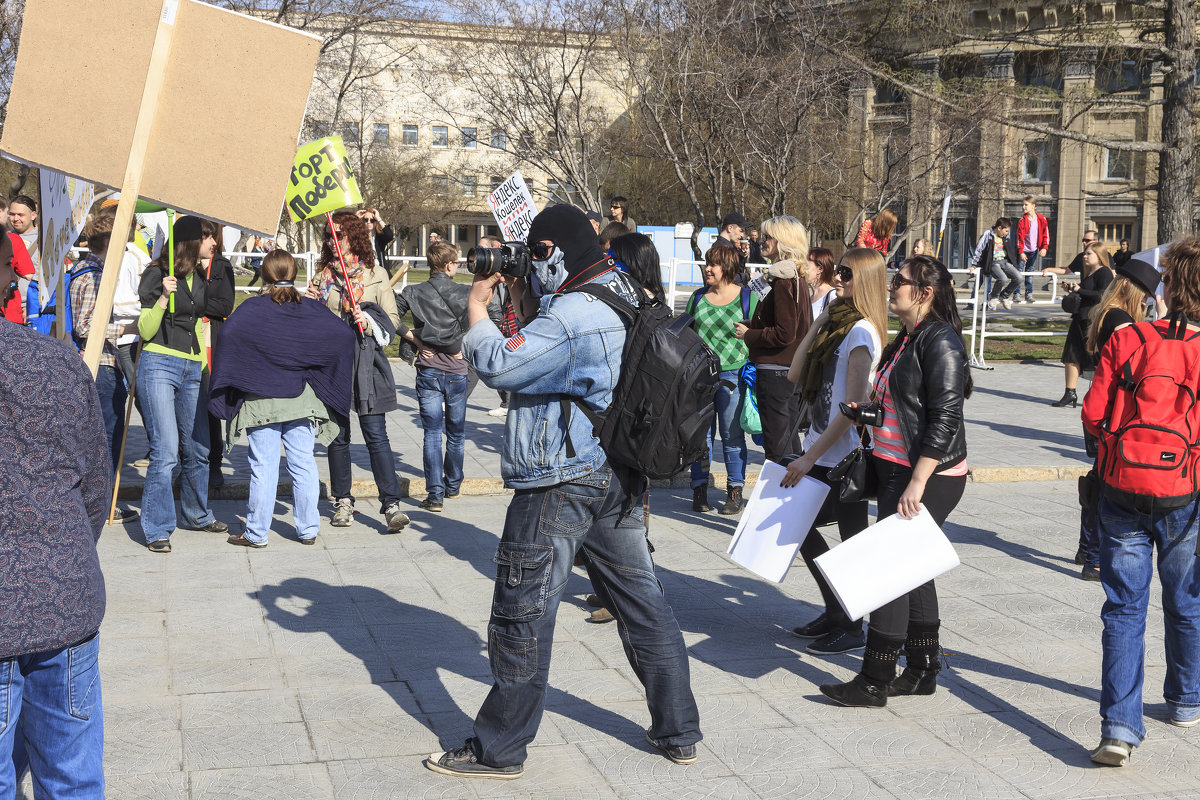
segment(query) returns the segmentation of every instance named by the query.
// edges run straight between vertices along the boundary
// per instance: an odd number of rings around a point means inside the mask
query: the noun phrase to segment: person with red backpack
[[[1163,287],[1169,316],[1154,322],[1140,322],[1116,331],[1102,349],[1094,380],[1084,400],[1082,416],[1086,430],[1100,440],[1096,469],[1099,478],[1100,576],[1107,598],[1101,613],[1104,626],[1101,698],[1101,743],[1089,754],[1095,763],[1122,767],[1146,735],[1142,704],[1145,625],[1156,549],[1165,625],[1166,676],[1163,689],[1171,723],[1184,728],[1200,724],[1200,561],[1197,557],[1197,531],[1200,526],[1200,485],[1196,478],[1200,449],[1200,235],[1173,243],[1164,257]]]

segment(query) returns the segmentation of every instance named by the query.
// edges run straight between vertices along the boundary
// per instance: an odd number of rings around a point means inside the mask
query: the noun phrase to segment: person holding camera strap
[[[890,284],[888,309],[899,318],[903,329],[884,351],[875,389],[882,408],[882,423],[872,429],[875,445],[872,459],[878,480],[877,516],[881,520],[898,512],[905,519],[915,518],[923,504],[940,527],[963,496],[967,473],[963,404],[972,386],[952,279],[945,265],[930,256],[914,256],[904,261]],[[889,696],[934,694],[940,663],[938,600],[933,580],[928,582],[871,613],[861,673],[847,683],[820,686],[822,693],[841,705],[855,707],[883,707]],[[895,678],[895,666],[902,646],[908,659],[903,675]]]
[[[860,445],[860,437],[849,418],[837,411],[841,403],[866,401],[887,328],[885,263],[882,255],[870,248],[855,248],[847,251],[834,271],[835,300],[818,317],[798,347],[787,378],[798,385],[811,409],[811,425],[803,443],[803,455],[791,461],[781,486],[794,487],[805,474],[832,485],[827,473]],[[814,524],[799,550],[819,589],[825,608],[817,618],[792,630],[798,638],[814,639],[805,650],[822,655],[849,652],[866,646],[861,620],[849,620],[825,578],[816,568],[815,559],[830,549]],[[827,504],[837,522],[842,542],[868,527],[868,500],[846,503],[837,499],[838,487],[833,485]]]
[[[430,755],[424,763],[432,771],[456,777],[510,779],[521,776],[528,746],[537,734],[545,702],[557,611],[570,577],[575,554],[583,551],[590,579],[604,606],[612,611],[633,672],[644,686],[652,724],[645,734],[647,744],[677,764],[694,764],[701,735],[697,705],[691,689],[688,655],[679,626],[657,578],[644,534],[642,495],[647,479],[608,460],[587,413],[564,413],[562,398],[576,401],[598,414],[610,405],[621,368],[627,327],[618,314],[590,293],[569,291],[594,282],[636,304],[641,290],[600,251],[593,228],[581,209],[557,204],[538,213],[529,232],[529,251],[517,244],[499,268],[481,269],[478,253],[468,307],[470,327],[463,341],[463,351],[488,387],[510,391],[501,466],[506,487],[514,490],[496,554],[497,574],[488,629],[488,652],[494,683],[475,720],[473,734],[461,747]],[[534,289],[542,296],[539,314],[512,337],[504,337],[487,313],[501,276],[518,277],[531,269]]]

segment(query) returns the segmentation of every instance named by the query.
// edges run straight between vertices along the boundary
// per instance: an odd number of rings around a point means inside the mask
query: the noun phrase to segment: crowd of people
[[[71,599],[47,628],[36,593],[8,580],[0,664],[16,664],[0,682],[32,697],[66,681],[62,667],[96,652],[105,596],[94,544],[109,513],[128,392],[137,398],[150,447],[140,515],[148,550],[168,554],[176,526],[227,534],[229,545],[267,548],[274,515],[281,445],[292,480],[295,538],[311,546],[321,530],[316,444],[326,445],[334,528],[352,524],[351,416],[357,416],[389,533],[408,526],[385,416],[399,406],[387,347],[399,339],[414,351],[426,494],[418,508],[437,514],[462,488],[467,394],[476,378],[501,394],[505,431],[500,472],[512,495],[498,545],[488,651],[494,683],[463,746],[429,756],[427,768],[449,776],[519,778],[542,717],[558,605],[573,566],[586,568],[599,606],[617,623],[631,668],[645,689],[651,720],[645,742],[676,764],[694,764],[702,735],[683,636],[654,570],[648,537],[649,484],[645,475],[610,458],[594,432],[594,419],[613,404],[629,331],[618,312],[579,288],[588,286],[632,307],[665,303],[657,251],[629,217],[627,200],[615,197],[607,224],[569,205],[551,205],[536,216],[529,234],[531,280],[476,268],[471,285],[455,282],[459,250],[439,240],[428,247],[429,278],[396,292],[380,244],[391,233],[374,209],[331,215],[314,281],[299,287],[295,257],[279,247],[264,251],[257,272],[263,291],[235,308],[233,271],[218,249],[219,226],[191,215],[174,220],[171,249],[152,261],[136,244],[136,230],[116,230],[114,209],[99,209],[85,228],[88,251],[67,277],[73,346],[0,321],[0,404],[9,420],[34,419],[53,436],[5,443],[28,485],[0,503],[0,530],[40,554],[22,569],[44,570]],[[887,210],[862,224],[856,245],[840,255],[812,245],[803,223],[787,215],[764,220],[756,247],[769,266],[752,289],[743,216],[730,213],[705,258],[703,282],[684,307],[718,372],[705,457],[691,464],[692,512],[706,513],[717,437],[727,477],[721,515],[742,513],[748,453],[746,427],[757,426],[767,458],[785,465],[784,488],[808,476],[830,485],[829,497],[799,550],[822,598],[823,611],[792,631],[816,655],[863,651],[857,676],[819,689],[840,706],[878,708],[897,697],[934,694],[941,665],[941,613],[936,585],[928,581],[861,618],[850,619],[814,562],[829,546],[821,528],[834,523],[843,542],[867,528],[872,497],[879,517],[929,515],[942,526],[964,495],[969,470],[963,407],[973,387],[951,273],[922,239],[889,277],[885,256],[897,219]],[[1105,586],[1101,744],[1090,755],[1099,764],[1123,765],[1146,734],[1141,718],[1142,642],[1153,551],[1157,548],[1167,624],[1167,699],[1172,724],[1200,724],[1200,570],[1194,554],[1200,514],[1195,475],[1200,411],[1132,392],[1139,379],[1162,380],[1138,354],[1150,339],[1177,369],[1160,393],[1194,396],[1200,382],[1200,238],[1177,241],[1166,254],[1163,273],[1133,257],[1115,264],[1093,234],[1080,257],[1081,280],[1064,287],[1078,302],[1064,356],[1071,406],[1080,370],[1096,369],[1082,417],[1096,466],[1081,494],[1080,563]],[[29,702],[23,737],[30,753],[0,761],[0,795],[27,764],[41,781],[96,785],[103,775],[72,764],[63,737],[37,738],[37,724],[67,725],[82,749],[102,735],[97,711],[63,717]],[[997,300],[1017,302],[1023,265],[1045,256],[1046,222],[1028,202],[1013,248],[1006,218],[981,237],[977,265],[992,272]],[[209,500],[213,465],[245,434],[252,477],[245,524],[236,532],[214,517]],[[4,316],[22,314],[19,284],[33,260],[16,223],[0,244],[0,267],[10,269]],[[111,237],[126,239],[110,321],[94,320],[96,297]],[[846,498],[832,468],[864,450],[874,490]],[[91,378],[76,355],[95,334],[105,338],[99,369]],[[1191,492],[1158,493],[1163,473],[1191,470]],[[31,200],[16,198],[8,214],[37,213]],[[0,750],[17,746],[0,724]],[[30,512],[19,498],[43,497]],[[889,313],[901,330],[888,340]],[[32,540],[48,530],[49,548]]]

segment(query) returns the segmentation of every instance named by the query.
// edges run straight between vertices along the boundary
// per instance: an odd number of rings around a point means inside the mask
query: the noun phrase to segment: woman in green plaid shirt
[[[748,359],[747,345],[735,336],[735,324],[751,319],[758,302],[757,294],[736,284],[733,280],[740,269],[740,253],[736,248],[718,243],[707,252],[704,272],[705,288],[692,295],[686,311],[695,319],[694,328],[717,355],[721,365],[720,381],[714,401],[715,415],[708,436],[708,458],[691,466],[691,483],[693,490],[693,511],[702,512],[710,510],[707,501],[709,470],[715,435],[719,429],[727,475],[727,500],[719,512],[722,516],[740,513],[748,452],[744,433],[739,422],[744,397],[738,379],[738,372]]]

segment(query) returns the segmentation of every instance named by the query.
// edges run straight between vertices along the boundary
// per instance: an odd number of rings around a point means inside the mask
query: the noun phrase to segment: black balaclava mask
[[[548,261],[534,261],[535,271],[542,294],[556,293],[568,282],[579,278],[574,285],[581,285],[597,275],[611,269],[613,265],[600,249],[596,234],[584,212],[574,206],[558,204],[546,208],[535,217],[527,238],[530,247],[542,240],[553,241],[561,257],[554,253]]]

